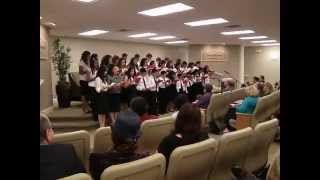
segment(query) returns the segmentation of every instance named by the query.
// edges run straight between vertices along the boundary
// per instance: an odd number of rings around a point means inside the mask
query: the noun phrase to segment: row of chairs
[[[254,127],[257,123],[262,122],[269,119],[273,114],[280,110],[280,90],[278,90],[269,95],[259,98],[254,112],[251,114],[247,114],[237,113],[236,129],[240,129],[248,127]],[[206,122],[214,121],[220,130],[224,127],[224,118],[228,111],[231,103],[244,98],[246,96],[246,92],[247,86],[246,88],[242,88],[231,91],[226,92],[212,95],[209,105],[206,111]]]
[[[197,143],[176,148],[172,153],[170,157],[170,162],[167,168],[167,172],[165,175],[166,161],[162,154],[156,153],[148,157],[135,161],[118,165],[111,166],[105,169],[101,176],[101,180],[165,180],[179,180],[183,178],[187,178],[193,180],[229,180],[233,177],[231,169],[236,165],[251,172],[252,172],[265,166],[268,160],[268,151],[276,133],[278,125],[278,119],[274,119],[269,121],[261,123],[254,127],[254,129],[250,127],[240,130],[224,134],[218,139],[213,138]],[[79,175],[73,175],[84,179],[92,179],[87,175],[81,174]],[[73,176],[64,178],[64,180],[72,180]],[[103,144],[106,140],[104,138],[104,141],[98,144]]]

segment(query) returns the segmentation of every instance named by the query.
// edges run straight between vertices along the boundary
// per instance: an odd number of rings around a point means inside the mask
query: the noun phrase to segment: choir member
[[[151,96],[155,93],[156,89],[156,84],[152,76],[152,79],[149,74],[148,76],[146,69],[145,68],[141,68],[140,70],[140,74],[137,86],[136,86],[138,93],[138,95],[144,97],[147,101],[149,105],[149,112],[150,114],[154,113],[154,109],[151,108],[154,108],[156,102],[155,101],[155,97]]]
[[[106,71],[106,67],[105,66],[101,66],[98,71],[97,76],[95,79],[95,89],[97,93],[97,103],[96,110],[98,115],[98,119],[100,127],[106,127],[106,121],[108,125],[111,124],[107,121],[108,119],[109,107],[110,100],[109,102],[107,91],[108,91],[110,87],[107,81]]]
[[[109,88],[108,95],[108,99],[111,103],[112,101],[112,106],[109,107],[109,110],[111,114],[111,119],[113,123],[117,118],[117,116],[120,111],[121,98],[120,96],[122,83],[122,79],[119,72],[119,68],[117,66],[113,65],[111,65],[108,70],[108,73],[107,80],[111,87]]]
[[[91,69],[89,65],[90,54],[92,54],[88,51],[84,51],[81,56],[81,57],[79,65],[79,76],[80,80],[81,92],[82,108],[83,112],[87,113],[91,111],[91,107],[90,109],[88,102],[89,96],[89,88],[88,84],[92,77]]]
[[[168,104],[167,89],[167,88],[169,84],[169,80],[166,76],[166,71],[163,70],[159,73],[161,74],[159,78],[158,76],[157,82],[158,86],[159,102],[159,113],[162,114],[166,113],[166,109]]]

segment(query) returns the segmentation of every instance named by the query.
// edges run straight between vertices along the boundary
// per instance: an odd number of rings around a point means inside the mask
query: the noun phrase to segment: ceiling
[[[257,33],[246,36],[257,35],[264,35],[280,42],[280,0],[182,0],[178,1],[172,0],[99,0],[94,3],[88,4],[76,2],[72,0],[40,0],[40,15],[44,18],[40,21],[43,23],[49,21],[57,24],[51,31],[52,35],[72,37],[79,37],[78,33],[95,29],[99,29],[111,31],[105,34],[96,36],[91,38],[139,42],[161,44],[169,40],[155,41],[145,38],[138,38],[140,39],[129,38],[128,35],[149,32],[157,33],[159,35],[172,35],[177,37],[177,39],[188,39],[190,44],[235,44],[252,45],[249,40],[238,40],[239,35],[231,36],[224,36],[219,33],[225,31],[248,29],[254,30]],[[180,2],[195,8],[192,10],[168,15],[153,17],[137,14],[137,12],[179,2]],[[214,18],[221,17],[229,21],[229,23],[205,26],[193,27],[184,25],[185,22]],[[228,25],[242,25],[238,28],[227,28]],[[120,29],[129,29],[129,32],[119,32]]]

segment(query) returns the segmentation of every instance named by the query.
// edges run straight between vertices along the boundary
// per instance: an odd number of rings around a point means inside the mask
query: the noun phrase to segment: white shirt
[[[147,76],[142,77],[144,76],[140,76],[140,79],[136,87],[138,91],[143,91],[147,89],[149,89],[151,91],[156,91],[156,82],[154,80],[153,76],[149,75],[145,75]]]
[[[183,82],[184,80],[179,79],[176,84],[176,88],[178,93],[182,87],[183,92],[188,93],[187,86],[188,88],[188,83],[185,83]]]
[[[79,72],[79,76],[80,80],[87,81],[89,81],[91,78],[91,73],[92,75],[91,68],[81,60],[79,64],[79,67],[82,67],[86,73],[84,74],[80,74]]]
[[[160,76],[158,79],[158,81],[160,81],[158,84],[158,88],[165,88],[169,85],[168,81],[170,80],[166,77],[164,77]]]
[[[96,84],[95,88],[98,93],[103,92],[104,92],[108,91],[109,87],[109,84],[107,82],[103,82],[100,78],[101,77],[97,77],[95,80],[95,86]]]

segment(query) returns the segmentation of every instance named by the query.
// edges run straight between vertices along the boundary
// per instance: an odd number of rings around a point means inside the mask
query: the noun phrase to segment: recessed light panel
[[[103,34],[108,32],[109,31],[99,30],[92,30],[90,31],[79,33],[79,35],[84,36],[93,36]]]
[[[222,35],[238,35],[245,34],[256,33],[252,30],[241,30],[237,31],[233,31],[221,32]]]
[[[202,20],[190,22],[184,23],[185,25],[192,26],[202,26],[206,25],[219,24],[230,22],[222,18],[215,18],[213,19]]]
[[[144,33],[138,34],[130,35],[127,37],[135,38],[148,37],[158,35],[155,33],[151,33],[147,32],[149,33]]]
[[[280,43],[269,43],[267,44],[262,44],[262,46],[280,46]]]
[[[259,41],[252,41],[252,43],[274,43],[278,41],[275,40],[263,40]]]
[[[182,3],[177,3],[173,4],[167,5],[152,9],[139,12],[137,13],[140,14],[150,16],[158,16],[171,14],[180,12],[187,11],[195,8],[192,7],[187,5],[186,5]]]
[[[182,40],[180,41],[176,41],[164,42],[167,44],[174,44],[187,43],[189,41]]]
[[[239,39],[243,40],[247,40],[258,39],[264,39],[269,37],[265,36],[251,36],[249,37],[240,37]]]
[[[99,0],[74,0],[72,1],[76,1],[84,3],[92,3],[97,1]]]
[[[170,39],[177,38],[174,36],[161,36],[157,37],[149,38],[151,40],[159,40]]]

